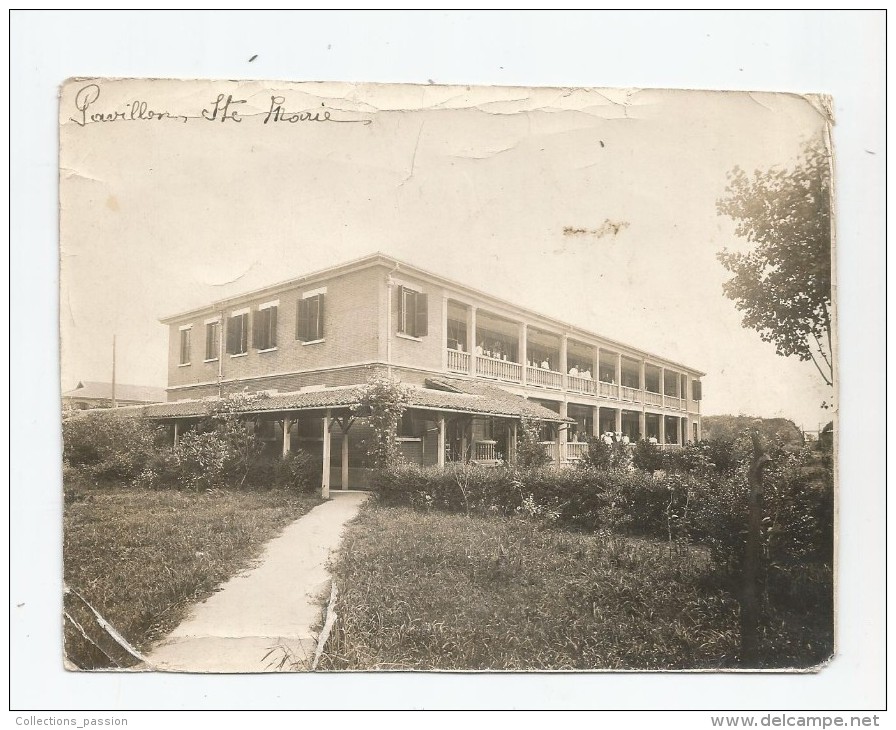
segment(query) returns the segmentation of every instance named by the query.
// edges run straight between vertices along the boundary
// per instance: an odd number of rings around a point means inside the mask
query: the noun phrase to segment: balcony
[[[483,377],[517,383],[521,382],[522,365],[502,359],[498,359],[482,355],[476,355],[476,374]]]
[[[474,456],[474,461],[479,462],[494,462],[498,461],[497,448],[497,442],[492,440],[482,440],[475,443]]]
[[[468,374],[470,371],[470,362],[471,354],[454,349],[447,349],[447,368],[450,372]]]
[[[449,346],[445,362],[447,372],[470,375],[472,360],[475,356],[475,376],[515,384],[523,384],[523,370],[525,366],[526,386],[602,398],[628,404],[648,406],[683,412],[699,412],[699,402],[674,395],[664,395],[656,390],[648,390],[605,380],[601,380],[570,374],[566,375],[550,368],[533,365],[523,365],[506,358],[515,356],[514,352],[500,358],[484,354],[475,355]],[[656,388],[657,384],[647,380],[647,388]],[[626,378],[623,382],[636,383],[636,379]]]
[[[587,452],[588,444],[584,442],[568,442],[566,445],[566,459],[569,461],[574,461],[581,460]]]
[[[567,378],[567,390],[573,392],[591,395],[595,395],[597,388],[597,382],[591,378],[584,378],[572,375],[568,375]]]
[[[598,385],[599,387],[599,395],[604,397],[616,399],[618,395],[618,387],[616,384],[603,381],[600,381]]]
[[[527,373],[527,384],[533,386],[553,389],[562,390],[563,386],[563,377],[561,373],[546,369],[531,366],[527,366],[526,375]]]

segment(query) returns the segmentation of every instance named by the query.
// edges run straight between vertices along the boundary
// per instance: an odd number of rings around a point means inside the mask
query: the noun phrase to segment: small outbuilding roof
[[[166,388],[160,387],[125,384],[115,384],[115,396],[117,401],[152,403],[164,402],[166,398]],[[112,397],[112,383],[95,381],[80,381],[74,389],[62,393],[62,398],[73,398],[77,399],[111,401]]]

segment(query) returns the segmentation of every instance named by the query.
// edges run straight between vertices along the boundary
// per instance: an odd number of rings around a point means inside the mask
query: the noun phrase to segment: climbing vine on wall
[[[381,373],[375,373],[360,390],[359,404],[352,408],[356,414],[367,418],[373,432],[371,439],[366,445],[368,456],[374,468],[387,468],[396,464],[400,459],[400,453],[396,439],[400,420],[409,402],[409,394],[406,388],[397,380]]]

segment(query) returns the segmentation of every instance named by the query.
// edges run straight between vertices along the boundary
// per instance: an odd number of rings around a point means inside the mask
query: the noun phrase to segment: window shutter
[[[414,330],[414,336],[421,337],[428,335],[428,295],[418,293],[416,296],[416,312]]]
[[[398,326],[397,331],[401,332],[405,332],[405,288],[400,284],[397,289],[398,295]]]
[[[278,307],[270,307],[270,314],[268,344],[267,346],[272,348],[277,346],[277,313]]]
[[[241,329],[240,348],[240,353],[244,353],[248,351],[248,340],[249,318],[248,313],[240,316]]]
[[[316,296],[317,302],[317,318],[315,332],[315,339],[324,339],[324,308],[325,294],[320,294]]]
[[[696,380],[692,382],[691,390],[692,388],[692,396],[693,400],[698,401],[702,400],[702,385],[701,381]]]
[[[212,352],[212,342],[213,324],[206,324],[206,330],[205,359],[210,359],[213,357]]]
[[[228,317],[226,325],[226,350],[227,354],[235,354],[235,317]]]
[[[264,312],[262,310],[258,310],[252,313],[252,336],[253,348],[262,349],[263,345],[263,339],[262,335],[263,331],[262,320],[264,316]]]
[[[308,299],[300,299],[297,303],[297,320],[296,339],[303,341],[309,341],[308,312]]]

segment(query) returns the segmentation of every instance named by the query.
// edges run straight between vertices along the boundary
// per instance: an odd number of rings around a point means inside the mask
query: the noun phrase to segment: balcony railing
[[[449,348],[447,351],[447,367],[449,371],[459,373],[470,373],[470,353],[463,352]]]
[[[475,461],[483,461],[488,462],[493,461],[497,461],[497,441],[478,441],[475,443],[474,458]]]
[[[574,392],[586,394],[595,394],[597,386],[596,381],[590,378],[585,378],[569,375],[567,377],[567,389]]]
[[[599,384],[599,395],[610,398],[617,398],[619,389],[616,384],[600,381]]]
[[[566,460],[581,460],[585,455],[588,448],[588,444],[583,442],[568,442],[566,445]]]
[[[520,364],[481,355],[476,355],[476,373],[480,376],[519,383],[521,379],[522,366]]]
[[[665,396],[661,393],[575,375],[564,375],[560,372],[532,366],[526,366],[526,385],[547,389],[560,390],[619,401],[623,403],[644,404],[674,411],[698,412],[699,402],[675,396]],[[522,383],[523,365],[510,361],[482,355],[475,355],[475,375],[487,378],[514,383]],[[447,372],[466,374],[470,373],[472,353],[447,348]]]
[[[559,462],[559,444],[554,441],[542,441],[540,443],[551,460],[551,461],[556,463]]]
[[[561,373],[545,369],[529,366],[527,366],[527,384],[532,386],[556,389],[562,389],[563,385],[563,377]]]

